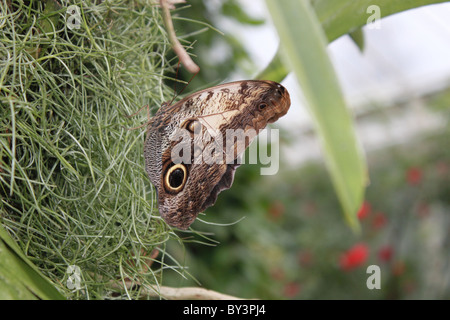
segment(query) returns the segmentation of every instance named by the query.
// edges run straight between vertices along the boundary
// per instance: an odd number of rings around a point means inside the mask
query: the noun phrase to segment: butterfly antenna
[[[174,94],[172,98],[169,103],[170,106],[178,95],[179,95],[176,90],[177,84],[178,75],[180,66],[180,60],[178,60],[177,67],[175,75],[174,88],[173,87],[174,93]]]
[[[121,127],[126,130],[130,131],[142,128],[148,126],[152,123],[152,120],[150,114],[150,110],[149,105],[145,105],[136,112],[130,115],[125,115],[126,118],[130,118],[135,116],[139,113],[145,108],[147,112],[147,121],[143,124],[136,127],[128,128],[122,125]]]
[[[182,93],[185,89],[191,82],[198,73],[199,72],[197,72],[193,74],[191,78],[188,82],[182,89],[178,94],[178,95]]]
[[[168,104],[169,105],[171,105],[177,96],[179,96],[186,88],[191,82],[198,73],[199,71],[193,74],[193,75],[186,85],[185,85],[178,93],[176,89],[177,81],[175,81],[174,86],[174,95],[173,97]],[[177,66],[176,72],[175,79],[178,79],[178,75],[180,66],[180,61],[179,59]]]

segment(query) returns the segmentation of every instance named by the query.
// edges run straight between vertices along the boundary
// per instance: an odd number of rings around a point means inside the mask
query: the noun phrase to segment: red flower
[[[359,210],[357,214],[357,217],[361,220],[368,216],[369,215],[371,211],[371,207],[369,202],[365,201],[364,201]]]
[[[270,270],[270,275],[272,279],[277,281],[281,281],[285,278],[285,274],[283,269],[278,267],[279,268],[274,268]]]
[[[300,291],[300,286],[298,283],[294,282],[290,282],[285,285],[284,288],[283,292],[284,296],[292,298],[293,297],[297,295]]]
[[[378,258],[383,262],[387,262],[391,260],[393,254],[393,250],[391,246],[389,245],[387,245],[383,247],[378,251]]]
[[[298,257],[298,261],[301,267],[307,267],[311,266],[313,260],[313,256],[311,252],[312,251],[307,250],[299,253]]]
[[[271,220],[277,220],[281,218],[285,211],[285,207],[283,203],[279,201],[274,201],[269,208],[268,213],[269,213],[269,217],[273,219]]]
[[[412,167],[408,169],[406,173],[406,178],[407,182],[411,185],[416,185],[420,183],[422,179],[422,171],[420,168],[414,167]]]
[[[412,280],[407,280],[409,281],[405,281],[405,282],[402,287],[403,287],[403,290],[407,293],[411,293],[415,291],[417,287],[416,283]]]
[[[380,212],[379,212],[375,214],[372,221],[372,225],[374,229],[379,229],[383,227],[387,224],[387,219],[384,213]]]
[[[341,269],[345,271],[351,270],[363,264],[367,259],[369,254],[369,250],[366,244],[360,243],[355,245],[340,256],[339,263]]]
[[[402,261],[396,261],[392,268],[392,271],[393,275],[398,276],[402,275],[405,271],[405,263]]]

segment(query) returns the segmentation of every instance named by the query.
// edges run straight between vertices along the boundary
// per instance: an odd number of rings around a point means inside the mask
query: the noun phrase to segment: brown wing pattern
[[[194,221],[198,214],[214,204],[220,192],[231,187],[237,166],[236,159],[248,146],[257,133],[286,113],[290,105],[290,99],[287,90],[279,84],[271,81],[254,81],[248,80],[229,83],[199,91],[186,97],[173,105],[165,105],[157,112],[148,128],[148,133],[144,148],[144,155],[147,173],[158,194],[158,205],[161,216],[169,225],[186,230]],[[243,142],[226,136],[230,133],[237,132],[249,136]],[[175,161],[173,151],[182,149],[182,161]],[[216,159],[214,163],[205,159]]]

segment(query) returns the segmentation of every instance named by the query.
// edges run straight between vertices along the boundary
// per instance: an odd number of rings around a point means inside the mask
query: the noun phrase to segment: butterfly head
[[[264,128],[268,123],[272,123],[276,121],[287,113],[291,103],[289,93],[281,84],[271,81],[261,81],[259,90],[263,90],[263,93],[259,95],[259,98],[254,103],[254,113],[255,117],[253,121],[254,128],[258,131]]]

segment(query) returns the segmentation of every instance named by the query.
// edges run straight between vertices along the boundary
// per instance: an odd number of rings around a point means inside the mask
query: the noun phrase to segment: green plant
[[[156,294],[166,280],[166,271],[175,272],[178,278],[191,277],[184,265],[184,243],[215,244],[215,240],[193,230],[180,234],[166,225],[156,212],[154,194],[143,169],[142,146],[145,130],[128,130],[124,127],[137,127],[147,121],[145,114],[131,119],[126,117],[148,104],[153,112],[172,95],[164,82],[175,70],[177,58],[167,58],[170,47],[157,6],[151,1],[24,1],[2,0],[0,26],[2,34],[0,41],[0,221],[9,234],[2,234],[3,247],[9,258],[17,253],[9,243],[9,237],[13,238],[25,255],[18,255],[27,267],[30,260],[39,270],[30,269],[34,279],[47,278],[65,297],[86,299],[122,297],[135,298]],[[362,202],[365,185],[365,164],[353,132],[352,123],[325,53],[326,42],[350,32],[354,33],[367,22],[366,1],[268,1],[283,44],[270,66],[257,77],[278,81],[282,81],[288,71],[294,71],[302,85],[324,144],[327,161],[346,218],[354,228],[358,229],[357,210]],[[443,1],[384,1],[379,2],[382,16],[419,6]],[[71,266],[79,266],[82,287],[73,291],[66,283],[73,274]],[[77,6],[80,13],[66,12],[70,4]],[[264,203],[252,202],[247,209],[251,211]],[[33,292],[43,298],[51,298],[57,295]],[[72,20],[79,13],[80,29]],[[8,266],[2,265],[2,275],[15,277],[6,273]],[[13,297],[26,299],[28,292]],[[235,52],[243,54],[239,45]],[[336,108],[329,110],[331,102]]]
[[[288,71],[293,71],[303,91],[316,128],[322,141],[322,147],[327,166],[346,219],[350,226],[355,230],[359,229],[356,213],[361,204],[364,197],[364,190],[368,182],[366,164],[355,135],[351,118],[330,62],[326,52],[327,40],[331,41],[345,34],[354,32],[369,22],[371,16],[368,3],[364,0],[356,1],[344,0],[331,2],[322,0],[310,1],[303,0],[293,1],[286,0],[280,1],[266,0],[267,4],[280,36],[281,42],[280,49],[269,66],[257,78],[264,78],[270,75],[275,75],[281,79],[285,77]],[[443,2],[430,0],[402,1],[383,0],[378,2],[376,6],[379,10],[379,19],[394,13],[428,4]]]
[[[138,296],[138,292],[124,291],[124,281],[128,279],[149,287],[160,282],[163,268],[181,267],[162,254],[160,268],[155,270],[146,267],[155,259],[149,254],[159,245],[162,249],[169,238],[179,238],[154,213],[153,193],[143,170],[142,146],[145,130],[127,130],[126,127],[135,127],[147,120],[145,115],[129,119],[125,116],[134,113],[147,103],[154,110],[168,95],[168,90],[162,84],[164,71],[171,68],[165,52],[169,49],[157,7],[136,1],[118,1],[110,2],[80,1],[72,3],[80,9],[81,28],[68,28],[67,2],[48,1],[2,1],[2,25],[0,81],[1,127],[0,176],[1,222],[28,257],[68,298],[103,298],[111,295],[111,284],[121,287],[120,293],[132,298]],[[72,274],[67,269],[74,264],[81,269],[82,289],[71,291],[65,283]]]

